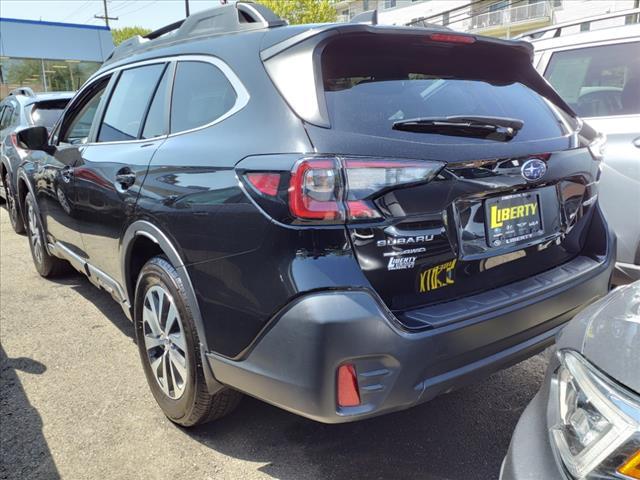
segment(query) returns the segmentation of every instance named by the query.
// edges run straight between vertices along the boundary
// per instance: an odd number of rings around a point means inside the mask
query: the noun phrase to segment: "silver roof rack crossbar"
[[[156,30],[143,37],[139,36],[132,37],[115,48],[105,63],[111,63],[132,53],[139,49],[166,42],[184,39],[203,34],[209,34],[213,35],[226,34],[284,26],[286,22],[265,6],[248,1],[237,1],[193,14],[186,18]]]

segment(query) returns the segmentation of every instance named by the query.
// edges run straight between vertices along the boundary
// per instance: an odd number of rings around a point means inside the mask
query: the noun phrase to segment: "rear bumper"
[[[233,360],[211,353],[206,356],[217,381],[300,415],[326,423],[348,422],[410,407],[451,389],[476,380],[531,356],[553,343],[555,333],[582,308],[607,292],[613,268],[615,238],[609,233],[605,254],[597,259],[580,257],[553,270],[493,291],[493,301],[486,293],[464,299],[465,304],[476,302],[490,308],[478,308],[473,315],[460,314],[457,321],[449,321],[435,328],[418,332],[408,332],[370,292],[359,290],[315,292],[300,297],[276,317],[240,360]],[[336,406],[336,370],[342,363],[353,363],[356,367],[362,405],[342,409]],[[459,309],[458,301],[448,302],[451,312]],[[514,295],[504,295],[511,288]]]

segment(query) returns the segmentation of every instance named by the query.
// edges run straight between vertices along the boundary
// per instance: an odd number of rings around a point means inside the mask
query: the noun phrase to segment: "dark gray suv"
[[[37,126],[18,133],[20,143],[33,151],[20,170],[19,197],[24,208],[35,267],[45,277],[57,274],[67,261],[114,297],[134,323],[143,367],[155,398],[171,421],[192,426],[231,411],[242,391],[312,419],[331,423],[352,421],[406,408],[528,357],[549,345],[558,329],[582,307],[608,292],[615,242],[596,203],[602,139],[584,123],[531,66],[531,45],[431,28],[402,28],[359,23],[290,26],[258,4],[240,2],[199,13],[148,36],[123,43],[70,103],[50,138]]]

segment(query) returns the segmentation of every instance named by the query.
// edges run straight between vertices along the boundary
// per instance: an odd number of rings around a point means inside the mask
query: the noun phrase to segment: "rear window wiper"
[[[449,116],[447,117],[425,117],[403,120],[394,122],[392,129],[403,131],[419,133],[431,133],[445,135],[480,138],[501,141],[508,141],[515,137],[524,124],[522,120],[504,117],[480,116]]]

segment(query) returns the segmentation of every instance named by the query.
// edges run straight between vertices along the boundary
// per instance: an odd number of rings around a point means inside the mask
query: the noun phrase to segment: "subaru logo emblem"
[[[545,174],[547,170],[547,166],[542,160],[536,159],[527,160],[522,166],[521,171],[522,177],[528,181],[536,181],[541,179]]]

